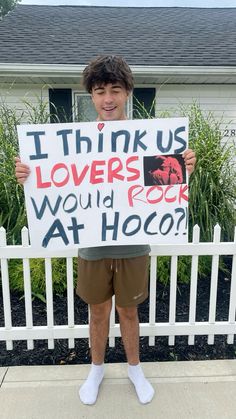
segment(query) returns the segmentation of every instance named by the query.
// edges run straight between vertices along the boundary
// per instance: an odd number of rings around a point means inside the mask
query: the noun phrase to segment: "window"
[[[154,88],[135,88],[133,92],[133,118],[136,119],[148,119],[150,116],[153,117],[155,116],[155,103],[156,89]]]
[[[74,94],[75,102],[75,109],[74,120],[80,122],[88,122],[95,121],[97,117],[97,114],[94,108],[91,97],[89,94],[83,93],[76,93]]]
[[[83,92],[74,92],[74,99],[73,112],[72,109],[72,89],[49,89],[50,112],[51,116],[51,122],[70,122],[72,121],[85,122],[96,121],[97,115],[92,102],[90,94]],[[155,88],[135,88],[132,95],[127,102],[126,109],[127,117],[130,119],[135,118],[133,119],[147,118],[148,115],[155,116],[155,98],[156,92]]]
[[[55,123],[72,122],[72,90],[70,89],[64,89],[57,88],[53,89],[49,89],[49,94],[50,116],[50,122]]]

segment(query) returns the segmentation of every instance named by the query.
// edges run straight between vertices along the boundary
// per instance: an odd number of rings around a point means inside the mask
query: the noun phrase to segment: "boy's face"
[[[103,121],[122,120],[126,119],[125,107],[129,94],[121,83],[117,82],[115,83],[110,83],[106,84],[96,85],[92,88],[92,100],[95,108],[98,114],[98,120]]]

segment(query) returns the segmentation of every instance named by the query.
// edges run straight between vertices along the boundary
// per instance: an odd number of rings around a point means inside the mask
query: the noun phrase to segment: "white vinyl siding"
[[[226,128],[230,131],[236,129],[236,85],[213,84],[209,85],[183,84],[165,84],[151,87],[156,87],[156,115],[163,111],[169,111],[173,116],[177,116],[181,105],[189,105],[195,101],[199,103],[203,111],[207,112],[212,111],[216,117],[220,119],[223,117],[222,130]],[[48,104],[48,92],[49,86],[37,85],[32,86],[26,85],[6,85],[4,84],[0,86],[0,103],[4,103],[17,110],[19,114],[26,109],[25,101],[31,102],[35,106],[39,98],[43,98]],[[74,107],[76,103],[75,98],[75,93],[83,93],[78,91],[78,86],[66,85],[72,89],[72,98]],[[132,106],[132,99],[127,107],[130,115],[129,107]],[[54,86],[55,87],[66,87],[64,86]],[[26,118],[24,122],[28,122]]]
[[[49,103],[48,88],[41,86],[16,86],[12,84],[7,86],[5,85],[0,85],[0,106],[3,104],[10,107],[15,110],[20,117],[23,111],[26,111],[27,107],[25,102],[29,102],[33,106],[37,105],[41,99],[48,104],[47,110],[49,111]],[[27,122],[27,118],[26,113],[22,122]]]
[[[221,126],[223,130],[228,129],[230,134],[232,130],[236,130],[236,85],[215,85],[166,85],[158,86],[156,90],[156,115],[167,110],[171,112],[171,115],[176,116],[178,115],[178,110],[182,105],[186,106],[190,105],[195,101],[200,104],[201,109],[206,113],[213,112],[214,116],[222,122]]]

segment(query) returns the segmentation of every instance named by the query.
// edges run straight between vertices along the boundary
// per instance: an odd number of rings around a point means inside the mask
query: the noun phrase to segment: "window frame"
[[[78,114],[78,104],[77,97],[82,96],[91,97],[91,95],[85,91],[81,90],[75,90],[72,92],[73,98],[72,103],[73,113],[73,121],[76,121],[76,117]],[[128,119],[132,119],[133,111],[133,94],[131,94],[128,99],[127,102],[126,111]]]

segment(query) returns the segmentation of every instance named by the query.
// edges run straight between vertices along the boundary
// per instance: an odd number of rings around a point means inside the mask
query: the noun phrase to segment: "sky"
[[[26,0],[22,0],[20,4],[30,4],[53,5],[79,5],[102,6],[112,6],[116,7],[119,6],[126,7],[124,6],[137,7],[197,7],[210,8],[219,7],[223,8],[232,7],[236,7],[236,0],[144,0],[81,0]]]

